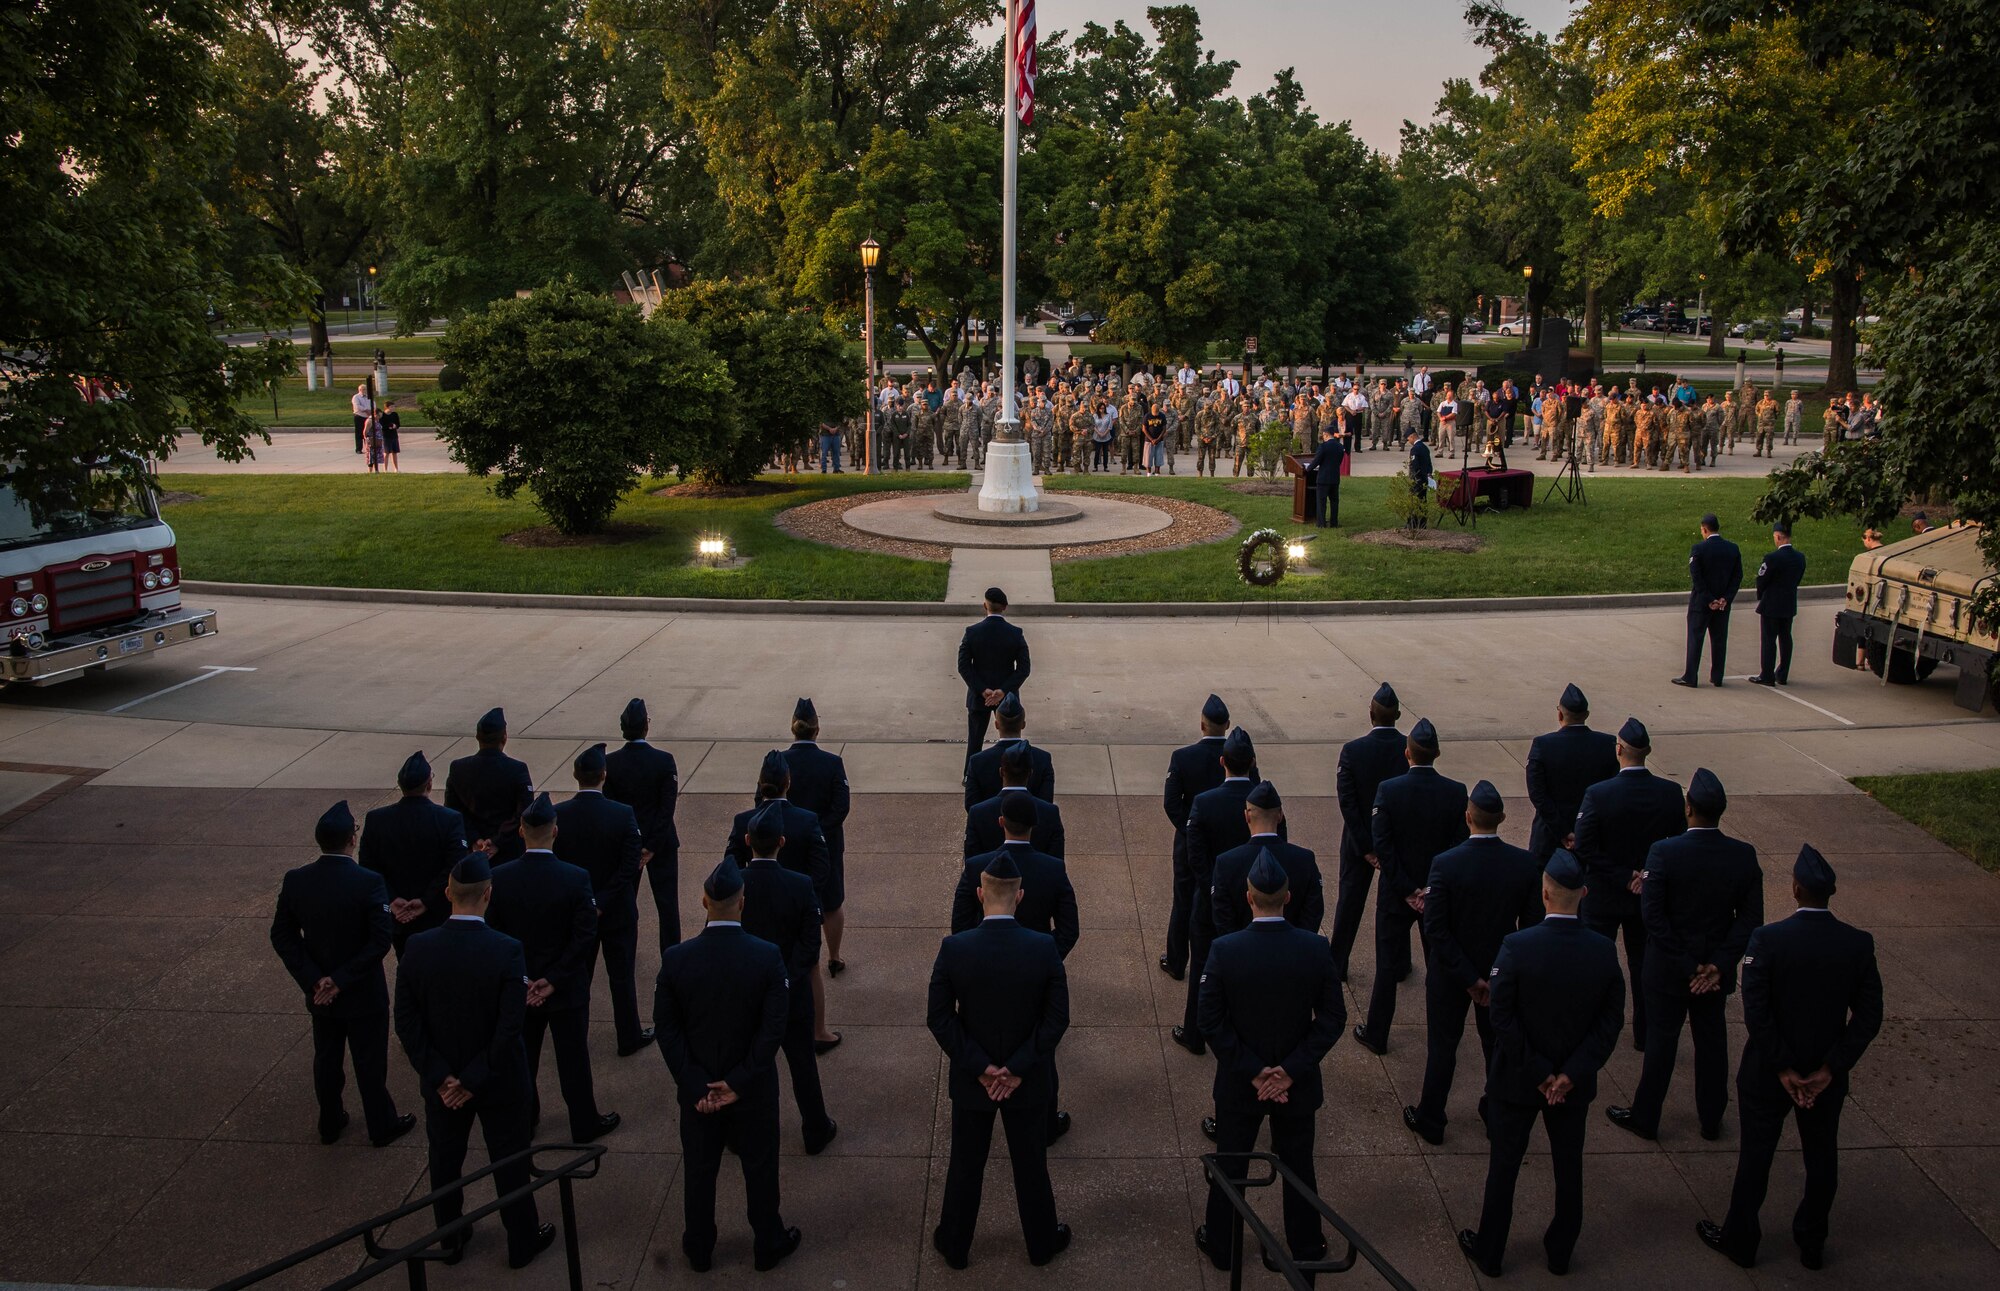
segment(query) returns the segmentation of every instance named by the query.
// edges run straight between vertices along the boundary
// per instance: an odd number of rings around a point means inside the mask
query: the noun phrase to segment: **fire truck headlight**
[[[161,587],[169,587],[175,584],[176,576],[174,569],[166,568],[160,571],[159,576],[159,582]]]
[[[48,611],[49,603],[47,596],[42,594],[37,594],[31,598],[31,610],[38,615],[44,614]]]
[[[144,574],[142,582],[147,590],[154,590],[158,588],[160,584],[160,579],[157,573],[149,570]]]
[[[10,602],[10,613],[15,617],[24,617],[29,613],[30,603],[26,598],[16,596]]]

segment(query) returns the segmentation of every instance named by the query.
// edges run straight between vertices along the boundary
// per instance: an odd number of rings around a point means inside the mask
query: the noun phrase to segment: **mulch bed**
[[[596,534],[566,535],[547,525],[520,530],[503,535],[500,540],[505,545],[529,549],[554,549],[616,546],[657,536],[658,530],[649,526],[630,523],[612,523]]]
[[[1047,495],[1056,498],[1087,496],[1140,504],[1165,512],[1173,519],[1170,525],[1158,531],[1132,538],[1082,545],[1054,547],[1051,551],[1051,562],[1093,559],[1176,549],[1216,541],[1236,533],[1241,527],[1241,521],[1229,513],[1201,504],[1179,499],[1127,493],[1097,493],[1080,490],[1051,490]]]
[[[1352,541],[1405,549],[1470,553],[1482,550],[1486,544],[1485,539],[1479,535],[1467,531],[1435,528],[1412,530],[1397,528],[1385,530],[1370,531],[1350,536]]]
[[[735,499],[776,495],[796,492],[800,486],[796,483],[756,481],[745,484],[727,485],[705,484],[690,481],[650,491],[652,496],[676,499]]]
[[[949,562],[951,553],[949,546],[886,538],[865,533],[846,524],[841,517],[850,508],[895,497],[922,496],[958,496],[963,489],[944,490],[867,492],[826,499],[782,510],[772,520],[779,529],[798,538],[847,549],[929,561]]]
[[[1226,486],[1235,492],[1250,496],[1273,497],[1292,497],[1295,492],[1290,479],[1272,479],[1237,480]]]

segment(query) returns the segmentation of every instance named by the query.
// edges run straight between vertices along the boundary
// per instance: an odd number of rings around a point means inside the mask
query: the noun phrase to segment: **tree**
[[[453,457],[475,475],[499,474],[494,493],[508,499],[525,487],[551,524],[564,535],[599,531],[642,474],[664,475],[732,432],[735,420],[734,387],[724,362],[704,345],[696,328],[673,319],[644,320],[639,312],[564,278],[521,298],[501,300],[455,319],[439,343],[439,358],[462,376],[462,388],[433,398],[430,406]]]
[[[275,326],[304,307],[306,283],[272,256],[230,266],[227,234],[202,185],[228,148],[225,87],[212,57],[228,26],[220,0],[71,0],[9,9],[0,21],[0,140],[6,140],[6,181],[0,188],[0,478],[37,511],[71,492],[79,462],[96,461],[137,480],[149,459],[168,456],[184,425],[227,460],[240,460],[259,429],[236,399],[277,379],[292,363],[288,342],[234,348],[208,328],[210,309],[239,327]],[[118,397],[94,402],[81,392],[91,382]]]
[[[1479,296],[1511,288],[1500,238],[1483,208],[1477,137],[1492,115],[1492,104],[1461,79],[1447,82],[1433,122],[1424,126],[1404,122],[1396,171],[1403,208],[1411,230],[1406,254],[1413,264],[1419,298],[1432,309],[1445,311],[1449,319],[1448,357],[1462,356],[1463,319]]]
[[[840,334],[808,315],[776,309],[775,294],[763,284],[707,280],[667,294],[653,320],[656,325],[685,328],[723,361],[733,379],[734,396],[726,419],[683,447],[676,464],[679,475],[714,484],[743,484],[753,480],[779,447],[807,443],[820,424],[862,411],[865,396]]]

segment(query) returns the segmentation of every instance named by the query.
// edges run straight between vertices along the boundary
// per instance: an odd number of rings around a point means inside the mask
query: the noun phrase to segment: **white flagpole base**
[[[1039,510],[1039,496],[1034,484],[1031,446],[1024,442],[1011,443],[996,441],[988,445],[982,485],[978,498],[979,511],[991,513],[1031,513]]]

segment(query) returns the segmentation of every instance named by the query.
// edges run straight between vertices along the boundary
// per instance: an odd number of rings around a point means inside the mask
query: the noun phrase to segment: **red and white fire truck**
[[[145,475],[83,467],[69,496],[54,499],[37,513],[6,484],[0,486],[0,685],[45,685],[116,666],[178,644],[216,634],[216,612],[184,607],[181,598],[181,570],[173,530],[161,518],[156,492]]]

